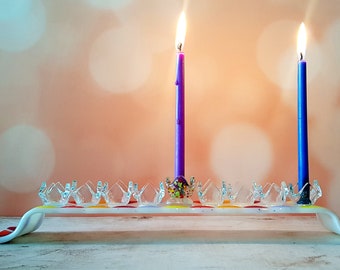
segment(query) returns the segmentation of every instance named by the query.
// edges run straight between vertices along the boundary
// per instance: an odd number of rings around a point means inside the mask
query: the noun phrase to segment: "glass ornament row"
[[[164,186],[161,181],[159,188],[155,188],[150,184],[145,185],[139,191],[138,184],[131,181],[126,184],[122,181],[118,181],[111,186],[106,182],[98,181],[96,185],[89,181],[79,187],[77,185],[77,181],[73,179],[72,183],[66,183],[64,187],[60,182],[53,183],[48,186],[46,182],[43,182],[39,191],[39,196],[43,204],[47,206],[52,206],[61,207],[75,205],[84,207],[88,207],[100,205],[105,205],[109,207],[125,206],[125,205],[129,204],[132,194],[140,206],[157,205],[161,202],[165,194]]]
[[[255,205],[272,206],[276,206],[290,204],[296,204],[299,200],[303,191],[307,185],[310,185],[310,196],[311,204],[315,204],[318,199],[322,196],[322,190],[317,180],[314,180],[312,184],[307,183],[299,192],[297,186],[298,185],[288,184],[282,180],[281,185],[274,183],[268,183],[263,186],[253,182],[251,188],[247,188],[243,185],[237,183],[234,185],[228,184],[224,181],[221,182],[220,186],[216,185],[213,181],[208,180],[205,184],[199,183],[197,189],[197,193],[201,204],[203,205],[217,207],[227,203],[237,206]]]
[[[119,181],[110,186],[107,182],[98,181],[95,185],[90,181],[78,187],[78,183],[75,179],[70,183],[64,185],[59,182],[49,184],[42,182],[39,192],[39,196],[44,206],[48,206],[63,207],[68,206],[91,207],[99,206],[114,207],[125,206],[132,202],[132,198],[134,198],[138,207],[153,206],[159,206],[162,202],[167,189],[170,199],[165,203],[170,204],[187,204],[196,189],[199,204],[203,206],[220,207],[224,205],[245,206],[250,205],[273,206],[292,204],[296,204],[300,198],[303,187],[299,192],[297,185],[289,184],[283,181],[280,185],[274,183],[262,185],[253,182],[250,188],[238,183],[233,185],[224,181],[216,182],[209,180],[204,183],[198,181],[197,186],[193,177],[188,185],[185,189],[178,179],[171,183],[168,178],[165,183],[161,182],[157,188],[149,183],[139,188],[139,184],[129,181],[126,185],[123,181]],[[310,185],[310,196],[311,204],[315,204],[318,199],[322,196],[322,191],[317,179]]]

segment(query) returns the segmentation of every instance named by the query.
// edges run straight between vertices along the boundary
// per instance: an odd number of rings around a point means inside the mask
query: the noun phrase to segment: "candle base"
[[[308,184],[310,183],[306,184],[303,188],[301,192],[300,198],[297,202],[297,204],[304,205],[310,205],[312,204],[310,198],[310,184]]]
[[[181,207],[181,206],[184,207],[189,207],[193,205],[193,203],[192,199],[188,198],[172,198],[168,199],[166,203],[168,206]]]
[[[195,187],[195,181],[194,177],[191,177],[190,182],[189,184],[183,176],[179,176],[175,178],[173,182],[172,183],[168,177],[165,182],[170,198],[167,203],[168,204],[181,205],[192,205],[193,202],[190,198],[193,194]]]
[[[0,244],[9,242],[14,239],[37,230],[42,225],[45,215],[60,215],[64,217],[78,215],[94,215],[98,216],[103,215],[121,216],[126,214],[135,216],[137,215],[142,217],[146,215],[170,215],[186,216],[190,215],[221,216],[225,217],[238,215],[241,216],[277,215],[294,216],[297,214],[314,214],[325,228],[331,232],[340,235],[340,219],[335,213],[325,208],[317,206],[289,206],[259,207],[223,207],[211,208],[183,207],[171,207],[167,206],[161,207],[118,207],[114,208],[102,207],[83,207],[79,208],[73,207],[61,207],[39,206],[30,210],[23,215],[16,227],[13,226],[3,230],[0,229]],[[271,218],[262,218],[263,221],[273,219]],[[272,228],[270,225],[268,228]]]

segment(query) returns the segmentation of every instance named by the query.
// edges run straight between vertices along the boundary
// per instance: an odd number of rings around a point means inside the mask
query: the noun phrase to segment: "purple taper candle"
[[[298,86],[297,99],[298,133],[298,187],[299,191],[302,191],[300,200],[297,202],[300,204],[310,204],[309,191],[309,173],[308,150],[308,127],[307,104],[307,65],[304,59],[305,52],[306,46],[306,31],[303,22],[300,27],[298,38],[298,54],[300,58],[298,64]]]
[[[175,178],[181,176],[185,177],[185,76],[184,61],[185,57],[183,51],[184,42],[186,27],[185,15],[183,11],[178,21],[177,30],[176,44],[177,54],[176,77],[176,111],[175,146]]]

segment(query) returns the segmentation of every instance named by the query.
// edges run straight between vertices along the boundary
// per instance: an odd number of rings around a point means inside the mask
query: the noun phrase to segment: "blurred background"
[[[75,179],[81,182],[103,180],[112,184],[119,180],[158,184],[166,178],[174,176],[175,63],[176,59],[175,40],[177,21],[182,9],[186,11],[187,31],[184,49],[186,57],[186,177],[195,176],[198,181],[214,180],[232,183],[239,182],[250,187],[253,181],[263,184],[270,182],[297,183],[297,123],[296,118],[297,34],[300,23],[304,20],[307,30],[309,145],[310,180],[318,179],[324,194],[318,203],[340,214],[339,192],[340,188],[340,49],[340,6],[338,0],[214,0],[179,1],[175,0],[0,0],[0,214],[16,216],[41,203],[37,193],[42,181],[67,183]]]

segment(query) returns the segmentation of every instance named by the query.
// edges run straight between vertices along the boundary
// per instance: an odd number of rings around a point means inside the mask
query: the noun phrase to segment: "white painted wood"
[[[33,233],[18,238],[7,244],[0,245],[0,269],[135,269],[333,269],[339,269],[340,261],[340,236],[327,231],[314,216],[217,216],[139,216],[109,217],[46,217],[40,228]],[[0,228],[16,225],[20,219],[14,218],[0,218]]]

